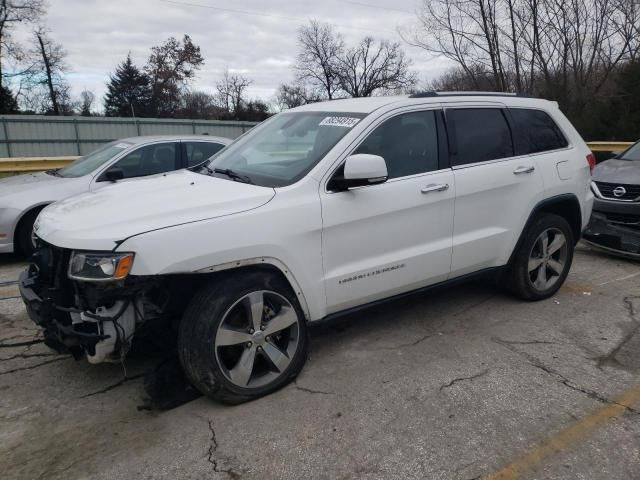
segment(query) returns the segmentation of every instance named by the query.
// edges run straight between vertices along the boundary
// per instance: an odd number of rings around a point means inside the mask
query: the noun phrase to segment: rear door
[[[445,110],[451,150],[451,159],[456,188],[455,212],[454,217],[451,275],[457,276],[506,263],[533,207],[544,197],[544,185],[541,173],[534,157],[527,155],[517,155],[508,111],[501,104],[449,107]]]

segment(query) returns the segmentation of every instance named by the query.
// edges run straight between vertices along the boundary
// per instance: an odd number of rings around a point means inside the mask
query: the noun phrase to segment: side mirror
[[[114,167],[107,170],[104,175],[104,179],[111,182],[116,182],[125,178],[123,169],[116,167]]]
[[[377,155],[365,154],[355,154],[348,157],[345,162],[342,175],[336,175],[329,183],[329,189],[336,191],[343,191],[355,187],[384,183],[388,177],[388,173],[386,163],[383,157]]]

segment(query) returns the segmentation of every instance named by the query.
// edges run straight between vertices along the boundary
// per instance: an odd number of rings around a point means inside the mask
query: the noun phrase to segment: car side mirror
[[[104,175],[104,179],[106,180],[114,183],[125,178],[124,173],[124,171],[120,168],[116,167],[112,167],[107,170]]]
[[[388,178],[388,173],[386,163],[383,157],[377,155],[365,154],[355,154],[348,157],[345,162],[342,175],[336,175],[329,183],[329,189],[335,191],[344,191],[350,188],[377,184],[384,183]]]

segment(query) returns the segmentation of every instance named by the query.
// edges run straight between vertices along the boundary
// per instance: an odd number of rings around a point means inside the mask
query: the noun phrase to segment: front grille
[[[606,216],[607,220],[613,223],[616,223],[628,225],[640,225],[640,216],[636,215],[624,214],[617,214],[607,213]]]
[[[70,250],[57,247],[43,242],[40,247],[32,256],[32,263],[30,267],[30,275],[37,275],[37,285],[39,290],[45,289],[56,292],[67,291],[71,283],[67,276],[67,270],[71,253]]]
[[[620,184],[615,183],[599,182],[595,182],[598,189],[602,196],[608,199],[617,200],[634,200],[640,197],[640,185]],[[624,189],[625,193],[621,195],[614,194],[614,190],[620,187]]]

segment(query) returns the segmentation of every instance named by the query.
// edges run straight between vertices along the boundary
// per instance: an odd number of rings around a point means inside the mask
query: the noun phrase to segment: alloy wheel
[[[528,266],[528,270],[529,280],[534,288],[539,291],[544,291],[554,286],[559,280],[565,270],[568,254],[568,247],[566,238],[562,232],[556,228],[548,228],[541,233],[534,243],[529,255]]]
[[[244,388],[255,388],[264,386],[280,377],[290,364],[298,348],[301,333],[297,311],[285,297],[273,291],[263,290],[248,293],[235,302],[225,313],[218,327],[214,343],[216,360],[224,376],[235,385]]]

